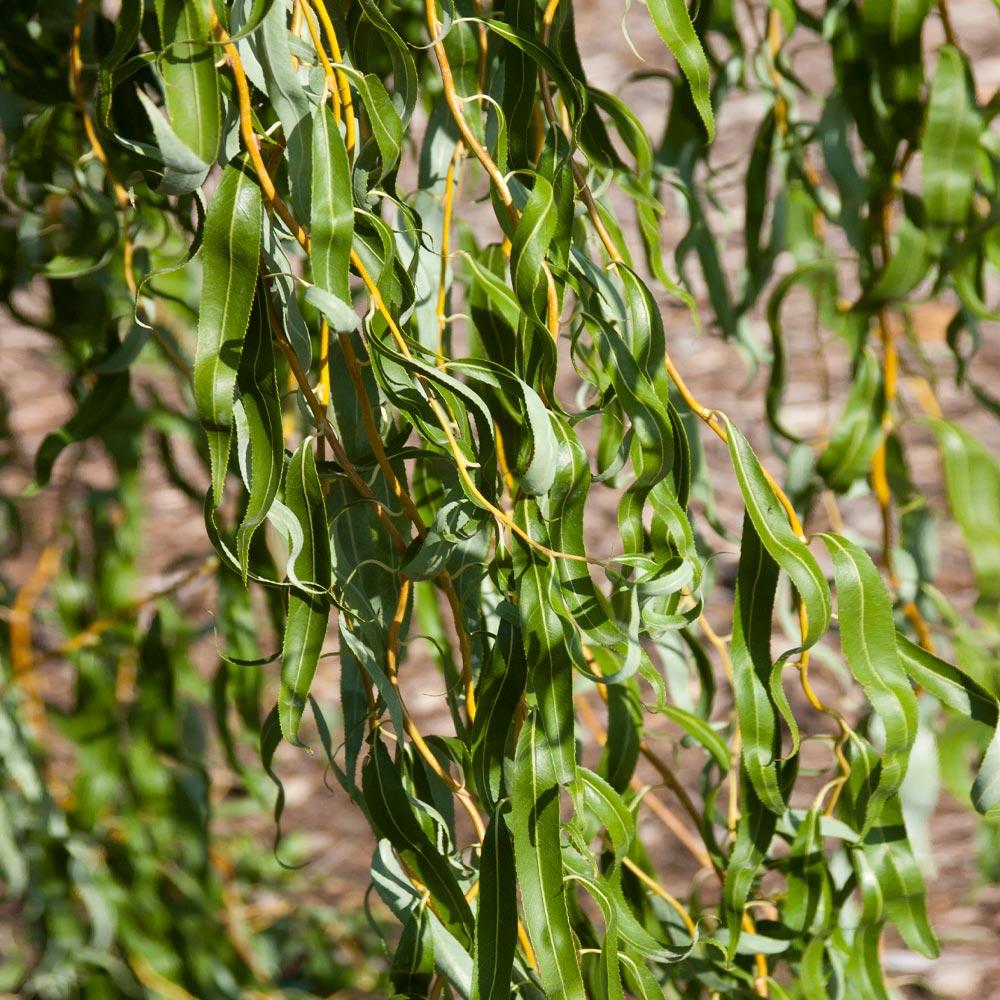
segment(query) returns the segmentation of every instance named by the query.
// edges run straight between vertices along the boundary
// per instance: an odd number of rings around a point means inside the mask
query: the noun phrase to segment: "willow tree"
[[[104,441],[127,497],[124,534],[94,517],[89,544],[121,555],[96,582],[64,560],[62,591],[87,580],[98,596],[63,599],[58,620],[79,696],[67,733],[86,749],[89,727],[123,710],[162,753],[181,754],[204,777],[204,756],[183,743],[172,687],[183,622],[155,619],[130,686],[101,675],[102,642],[134,643],[140,443],[156,439],[167,475],[202,502],[217,584],[215,626],[224,655],[214,702],[223,742],[246,784],[265,795],[238,746],[256,742],[269,775],[281,740],[317,751],[377,838],[370,881],[392,915],[390,983],[399,997],[887,996],[878,947],[888,922],[922,955],[937,954],[921,869],[904,821],[908,766],[919,742],[949,737],[950,781],[990,823],[1000,811],[996,676],[1000,471],[986,444],[940,413],[935,388],[947,376],[989,420],[998,410],[974,358],[997,316],[989,296],[1000,255],[996,97],[984,104],[943,0],[880,0],[760,6],[652,0],[628,19],[648,58],[641,75],[665,94],[662,121],[642,121],[625,98],[588,84],[574,22],[618,12],[552,1],[123,0],[120,9],[55,2],[8,12],[3,29],[6,231],[4,292],[47,286],[52,347],[70,368],[78,409],[37,451],[34,491],[89,437]],[[182,967],[122,920],[102,943],[121,989],[154,993],[175,981],[201,995],[239,995],[262,975],[238,953]],[[789,375],[785,302],[806,300],[821,349],[850,358],[851,382],[828,429],[795,425],[787,389],[817,392],[820,370]],[[744,373],[719,381],[709,400],[689,389],[676,347],[703,325],[765,371],[756,451],[728,415]],[[908,470],[908,448],[928,428],[940,448],[951,514],[969,551],[978,600],[957,610],[936,583],[937,508]],[[31,606],[58,561],[49,556],[12,615],[7,725],[28,761],[44,760],[30,641]],[[722,253],[717,123],[728,101],[750,94],[762,108],[742,162],[741,263]],[[102,809],[38,790],[12,769],[5,795],[46,801],[45,819],[21,810],[25,830],[68,814],[84,834]],[[408,673],[434,668],[446,690],[447,719],[430,731],[407,706]],[[923,302],[945,303],[953,373],[930,360],[915,327]],[[668,892],[670,851],[688,850],[704,871],[681,894]],[[180,405],[129,388],[137,367],[174,380]],[[196,429],[202,472],[181,472],[174,440]],[[714,504],[720,479],[742,497],[742,527]],[[312,686],[322,673],[339,677],[338,703],[319,705]],[[615,511],[613,539],[584,527],[601,510]],[[666,214],[687,224],[678,242],[663,237]],[[82,752],[84,784],[108,765]],[[114,869],[90,892],[114,893]],[[149,802],[169,825],[169,798]],[[826,85],[803,83],[806,60]]]

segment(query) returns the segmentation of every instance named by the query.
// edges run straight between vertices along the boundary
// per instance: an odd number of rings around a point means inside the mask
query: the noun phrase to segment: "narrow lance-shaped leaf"
[[[821,905],[828,894],[828,887],[821,828],[821,812],[815,805],[804,816],[789,849],[788,861],[787,892],[782,909],[782,919],[790,927],[801,933],[808,932],[821,915]]]
[[[883,303],[903,300],[924,278],[930,265],[930,243],[927,233],[908,218],[902,217],[895,235],[895,245],[887,263],[878,275],[874,285],[864,293],[860,305],[869,308]]]
[[[916,697],[903,669],[897,652],[891,601],[879,574],[868,555],[858,546],[837,535],[823,534],[822,538],[833,558],[838,606],[838,619],[841,643],[851,671],[862,686],[885,731],[885,745],[877,785],[869,800],[865,816],[858,819],[866,831],[877,818],[885,802],[897,793],[906,771],[909,753],[917,734],[917,710]]]
[[[580,822],[597,822],[605,830],[609,839],[613,856],[612,869],[617,867],[630,850],[636,831],[634,817],[617,791],[601,777],[585,767],[577,767],[577,780],[572,788],[578,818]]]
[[[715,128],[710,89],[710,67],[703,48],[694,28],[685,0],[648,0],[649,13],[662,39],[677,61],[688,83],[695,106],[704,124],[709,142],[714,138]]]
[[[937,439],[944,461],[944,469],[949,502],[971,558],[981,599],[987,603],[1000,597],[1000,526],[995,513],[1000,509],[1000,465],[982,442],[952,422],[935,419],[928,422]]]
[[[237,532],[237,552],[245,583],[247,575],[250,545],[255,533],[265,520],[279,487],[284,459],[280,405],[274,355],[269,328],[263,313],[264,307],[258,297],[249,325],[237,377],[237,398],[234,405],[234,414],[240,470],[249,495],[247,506]]]
[[[525,924],[537,957],[539,972],[546,995],[557,1000],[585,1000],[585,992],[575,938],[569,921],[561,849],[560,822],[560,800],[561,778],[546,747],[546,736],[540,725],[539,713],[533,711],[521,729],[513,769],[511,826],[513,834],[517,873],[521,894]]]
[[[881,377],[879,364],[873,353],[866,350],[858,359],[850,394],[840,418],[833,429],[828,445],[819,458],[817,470],[831,488],[838,492],[846,492],[857,479],[865,475],[870,466],[872,456],[881,438],[882,431],[880,418],[881,402]]]
[[[379,162],[377,169],[372,169],[372,181],[378,183],[395,168],[401,155],[404,136],[403,123],[382,82],[375,74],[363,74],[346,67],[344,72],[348,74],[357,89],[367,115],[374,144],[373,150],[377,150]],[[367,152],[365,162],[374,158],[374,152]]]
[[[845,976],[861,994],[874,1000],[889,1000],[882,968],[880,949],[882,930],[882,924],[872,924],[859,927],[853,934],[849,956],[845,969]]]
[[[317,106],[313,122],[313,161],[311,215],[311,262],[313,283],[346,303],[350,303],[348,271],[354,228],[353,201],[350,168],[344,140],[326,103]]]
[[[514,550],[515,570],[518,580],[518,607],[528,669],[527,691],[529,700],[538,710],[537,724],[544,737],[535,744],[538,752],[547,754],[550,761],[549,771],[562,783],[573,781],[576,769],[572,696],[573,653],[571,647],[570,625],[553,607],[552,596],[556,583],[556,571],[553,562],[520,542]],[[515,517],[534,539],[546,539],[542,519],[533,510],[535,503],[526,499],[517,505]]]
[[[412,870],[430,893],[430,907],[449,931],[467,948],[472,944],[474,918],[450,862],[431,839],[419,821],[398,772],[383,743],[376,739],[363,767],[362,788],[373,824],[380,834],[390,841],[408,868]]]
[[[517,944],[517,908],[515,880],[511,876],[514,866],[513,844],[506,823],[498,811],[491,819],[480,852],[478,905],[476,918],[472,1000],[506,1000],[511,994],[511,976]]]
[[[429,910],[425,903],[414,907],[403,928],[390,969],[390,978],[395,994],[404,997],[418,997],[427,995],[434,975],[434,952]]]
[[[975,179],[979,135],[982,125],[969,91],[965,61],[960,51],[950,44],[944,44],[938,52],[938,65],[931,85],[926,124],[921,143],[923,174],[923,193],[926,218],[929,223],[955,226],[963,224],[967,217]]]
[[[202,162],[213,163],[218,152],[221,127],[218,78],[215,65],[216,49],[209,44],[211,37],[209,27],[203,15],[204,6],[195,0],[157,0],[156,7],[165,54],[161,67],[164,78],[166,103],[174,133]]]
[[[279,713],[282,735],[292,743],[297,743],[299,726],[326,634],[331,599],[321,591],[332,586],[332,562],[330,538],[323,495],[316,468],[311,439],[307,438],[292,457],[286,471],[283,501],[302,534],[301,548],[290,561],[296,578],[316,588],[315,592],[296,588],[289,591],[288,610],[282,647],[281,686],[279,696]]]
[[[476,690],[477,709],[470,736],[473,771],[480,795],[484,800],[492,805],[502,797],[502,769],[504,761],[513,751],[513,721],[518,703],[524,691],[526,668],[523,644],[519,630],[509,621],[502,617],[499,626],[497,636],[481,672]]]
[[[261,192],[255,182],[240,168],[228,166],[212,199],[205,223],[203,242],[203,282],[199,313],[198,336],[193,375],[195,404],[208,437],[212,474],[212,493],[216,505],[221,501],[231,442],[234,391],[258,273],[262,220]]]
[[[939,947],[927,915],[924,879],[908,839],[902,808],[897,797],[886,802],[877,823],[867,832],[862,848],[855,848],[852,853],[861,886],[863,906],[867,908],[866,893],[876,897],[874,905],[895,924],[909,947],[930,958],[938,957]],[[861,873],[862,864],[867,870]]]
[[[546,279],[543,269],[546,254],[555,231],[556,218],[552,184],[542,176],[535,175],[534,184],[511,242],[511,283],[523,309],[540,323],[544,324],[546,305]]]
[[[731,648],[734,695],[741,739],[743,767],[762,804],[773,813],[781,814],[786,806],[779,787],[776,761],[778,746],[778,717],[769,687],[772,665],[770,650],[773,611],[778,575],[778,565],[762,544],[748,513],[745,517],[737,581]]]
[[[806,647],[814,645],[829,627],[832,600],[825,576],[805,543],[792,531],[785,512],[744,435],[727,418],[726,423],[730,456],[749,516],[765,549],[790,578],[805,606],[808,616],[808,629],[803,641]]]
[[[1000,818],[1000,729],[993,734],[982,760],[971,791],[971,797],[975,808],[989,820],[994,822]]]
[[[901,633],[897,631],[896,640],[901,663],[913,682],[930,693],[944,705],[963,716],[981,722],[994,732],[981,763],[970,794],[975,808],[989,818],[994,818],[1000,811],[1000,738],[997,727],[1000,710],[996,696],[982,687],[977,680],[960,669],[914,643]]]
[[[191,193],[204,184],[211,165],[202,160],[178,138],[158,108],[140,89],[137,95],[149,118],[157,145],[156,151],[163,165],[163,175],[156,188],[160,193],[178,195]]]
[[[949,663],[918,645],[897,630],[896,637],[897,648],[901,663],[915,684],[924,689],[949,708],[968,718],[976,720],[991,728],[996,727],[998,719],[998,705],[996,697],[984,688],[972,677],[955,665]]]
[[[259,30],[251,39],[267,81],[267,91],[271,104],[281,123],[286,146],[284,159],[287,166],[289,194],[292,208],[299,220],[310,218],[309,205],[311,190],[313,103],[292,61],[286,4],[279,2],[272,5],[262,20]]]
[[[743,934],[743,913],[754,883],[760,873],[777,825],[777,815],[757,797],[753,784],[744,778],[742,782],[741,811],[734,845],[726,866],[723,887],[728,935],[728,954],[731,958],[737,954]]]

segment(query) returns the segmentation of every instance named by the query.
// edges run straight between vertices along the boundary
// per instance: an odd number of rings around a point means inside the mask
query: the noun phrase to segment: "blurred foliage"
[[[670,95],[656,141],[624,99],[588,85],[576,41],[572,0],[389,4],[311,0],[126,0],[116,9],[55,1],[19,4],[0,24],[0,114],[4,156],[0,296],[15,320],[50,335],[53,364],[65,369],[76,412],[39,445],[29,486],[0,506],[3,553],[34,567],[6,577],[0,725],[0,855],[6,920],[16,929],[0,970],[0,988],[25,996],[313,996],[351,989],[410,997],[887,997],[878,949],[888,922],[915,951],[937,954],[922,875],[933,863],[926,827],[941,785],[982,816],[983,873],[996,876],[1000,790],[997,654],[1000,650],[1000,465],[984,441],[940,411],[942,373],[919,336],[919,306],[944,303],[953,380],[980,420],[1000,411],[976,356],[998,319],[993,299],[1000,247],[996,97],[983,101],[944,0],[832,0],[817,14],[791,0],[743,9],[721,0],[647,0],[666,66],[639,75]],[[313,749],[376,834],[368,924],[312,900],[309,870],[287,870],[293,838],[272,853],[227,831],[244,815],[285,806],[274,757],[281,742]],[[695,399],[671,353],[682,330],[704,321],[766,376],[758,401],[772,456],[763,461],[725,412],[732,399]],[[205,508],[205,556],[178,559],[162,592],[142,592],[144,540],[166,545],[143,508],[149,468]],[[970,557],[974,602],[939,588],[939,509],[911,472],[911,446],[922,435],[939,449],[948,508]],[[400,674],[417,639],[440,671],[451,728],[424,734],[408,709]],[[705,870],[680,899],[664,889],[635,817],[650,807]],[[829,396],[825,353],[851,357],[851,383],[829,428],[798,427],[790,390]],[[719,167],[719,110],[749,94],[764,108],[745,159]],[[784,306],[803,294],[810,304],[817,363],[808,375],[790,365]],[[706,448],[717,447],[746,510],[740,539],[716,503]],[[617,527],[596,556],[583,536],[584,510],[617,507]],[[29,537],[26,501],[47,490],[59,521],[50,538]],[[337,656],[340,702],[324,714],[312,681]],[[212,577],[212,621],[186,613],[184,589]],[[803,58],[822,59],[834,85],[819,94],[799,75]],[[222,652],[210,681],[192,662],[211,635]],[[688,223],[676,246],[662,236],[667,205]],[[649,765],[674,797],[678,821],[646,783]],[[106,463],[106,488],[74,475],[82,461]],[[20,461],[2,406],[4,475]],[[832,675],[843,704],[824,704],[811,680]],[[843,515],[861,503],[881,529],[868,534]],[[723,194],[735,171],[744,192],[735,220]],[[682,747],[701,757],[696,773],[676,774]],[[374,933],[385,940],[389,983],[379,979]],[[799,766],[805,742],[822,748],[823,765]],[[743,231],[736,268],[725,226]],[[603,750],[584,764],[584,730]],[[719,565],[738,547],[736,576]]]

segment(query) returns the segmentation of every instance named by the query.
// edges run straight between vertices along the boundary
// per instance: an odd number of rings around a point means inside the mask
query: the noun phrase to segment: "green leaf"
[[[861,9],[864,28],[872,52],[877,53],[875,62],[882,100],[889,105],[889,119],[895,131],[908,135],[916,131],[919,124],[919,103],[923,81],[921,38],[922,27],[932,4],[932,0],[867,0]]]
[[[583,104],[584,96],[583,84],[568,73],[564,65],[550,49],[540,44],[528,31],[497,19],[489,19],[481,22],[492,32],[520,50],[540,69],[545,71],[549,78],[557,86],[569,112],[571,123],[576,123]],[[525,26],[531,25],[531,14],[525,12]],[[473,23],[478,22],[477,18],[469,18]]]
[[[723,895],[726,913],[726,936],[727,952],[731,960],[740,951],[743,935],[743,912],[756,880],[760,874],[777,826],[777,815],[758,798],[753,784],[743,774],[741,782],[741,813],[736,833],[736,839],[726,865],[723,886]]]
[[[548,751],[546,734],[541,727],[540,713],[534,710],[521,728],[513,770],[511,794],[512,809],[510,822],[513,835],[517,873],[526,927],[537,957],[539,973],[546,996],[560,1000],[585,1000],[585,992],[575,938],[569,920],[560,843],[560,788],[564,779]]]
[[[112,126],[111,116],[116,85],[116,72],[126,58],[135,46],[139,36],[145,11],[143,0],[124,0],[114,26],[114,42],[101,61],[98,71],[98,81],[97,120],[103,128],[110,130]]]
[[[782,919],[787,926],[802,934],[809,932],[825,916],[820,907],[828,908],[831,902],[822,841],[822,816],[818,807],[813,806],[802,820],[789,848],[787,864],[787,889],[782,910]]]
[[[952,422],[932,418],[928,423],[935,436],[942,454],[949,503],[968,550],[982,602],[995,604],[1000,597],[1000,528],[995,513],[1000,507],[1000,466],[987,447],[967,431]]]
[[[538,70],[531,66],[528,57],[518,47],[511,45],[505,55],[503,62],[504,71],[503,78],[502,109],[507,123],[510,144],[509,157],[511,166],[517,169],[530,167],[531,158],[529,154],[533,140],[533,119],[538,83]],[[504,15],[506,23],[529,36],[537,31],[536,24],[537,4],[532,0],[510,0],[504,6]]]
[[[511,977],[517,944],[517,908],[515,880],[510,876],[514,869],[514,851],[510,834],[498,811],[490,820],[480,853],[478,906],[476,917],[472,1000],[506,1000],[511,994]]]
[[[333,330],[339,332],[348,332],[360,328],[360,319],[347,302],[317,285],[312,285],[306,290],[305,300],[319,310],[329,322]]]
[[[643,725],[642,705],[637,680],[633,678],[607,687],[608,708],[607,740],[603,749],[598,769],[599,773],[620,793],[627,788],[634,773],[640,750]]]
[[[677,724],[694,740],[700,744],[706,749],[718,765],[722,772],[728,771],[730,763],[728,748],[724,740],[709,723],[692,713],[675,706],[665,705],[659,710],[667,717]]]
[[[886,303],[904,300],[923,279],[927,273],[931,262],[930,241],[926,232],[904,216],[895,234],[896,244],[887,264],[878,276],[873,286],[865,292],[859,305],[869,308]]]
[[[949,43],[938,50],[938,64],[931,86],[925,127],[921,143],[923,174],[923,197],[927,223],[956,226],[966,223],[975,180],[978,141],[982,126],[968,83],[966,62],[961,52]]]
[[[514,564],[518,582],[518,609],[528,669],[527,693],[528,703],[537,707],[537,726],[545,738],[534,741],[533,747],[550,758],[547,773],[552,773],[560,783],[569,783],[574,779],[576,767],[572,697],[572,676],[575,652],[570,624],[553,606],[552,596],[557,586],[557,573],[552,561],[519,540],[514,550]],[[524,499],[515,507],[515,518],[535,541],[548,541],[541,518],[532,509],[535,503]]]
[[[311,439],[306,439],[288,462],[282,500],[302,535],[299,546],[293,544],[289,564],[289,577],[312,584],[315,590],[292,589],[289,593],[282,652],[281,683],[278,703],[282,734],[288,742],[297,743],[299,726],[325,638],[331,600],[321,592],[330,588],[332,583],[331,547],[324,500],[316,468]]]
[[[313,163],[311,209],[311,258],[312,278],[315,285],[346,303],[350,303],[349,271],[350,253],[354,230],[354,211],[350,167],[343,137],[327,106],[324,102],[316,107],[313,122]]]
[[[365,108],[379,157],[380,162],[373,172],[372,182],[377,184],[396,167],[401,154],[404,135],[403,123],[382,82],[375,74],[364,74],[345,68],[358,91]]]
[[[373,824],[378,832],[391,842],[405,864],[421,881],[430,895],[429,906],[445,927],[467,949],[473,941],[474,918],[457,880],[455,872],[447,858],[430,838],[418,819],[396,768],[383,743],[375,738],[371,751],[364,764],[362,785],[364,796]]]
[[[599,869],[596,858],[589,854],[585,855],[568,846],[563,852],[563,861],[567,876],[572,878],[587,890],[605,913],[612,909],[618,936],[624,947],[618,957],[624,957],[626,948],[635,955],[660,963],[681,962],[690,955],[696,941],[675,946],[665,944],[648,932],[635,914],[632,903],[626,896],[623,888],[620,869],[614,868],[605,873]]]
[[[983,757],[971,791],[971,796],[974,806],[986,819],[994,822],[1000,818],[1000,730],[994,732]]]
[[[534,175],[534,184],[512,238],[510,262],[511,284],[524,310],[544,327],[546,316],[546,280],[543,267],[556,227],[556,217],[553,188],[550,182],[540,175]]]
[[[927,957],[936,958],[939,952],[938,943],[927,917],[924,880],[908,840],[901,806],[897,797],[887,801],[878,821],[866,834],[862,848],[852,851],[856,869],[864,863],[878,885],[873,885],[865,872],[859,870],[858,880],[862,890],[862,904],[867,909],[873,906],[895,923],[907,945]],[[865,897],[871,894],[878,895],[877,903],[870,903]]]
[[[281,124],[285,142],[284,160],[288,171],[287,185],[292,209],[299,220],[311,218],[309,201],[311,192],[313,103],[293,65],[286,5],[283,1],[272,5],[263,18],[259,29],[250,39],[266,80],[266,92]]]
[[[230,447],[235,385],[257,279],[262,220],[261,193],[255,182],[239,168],[228,166],[213,197],[205,222],[203,244],[203,283],[199,311],[198,336],[193,375],[195,405],[208,437],[212,471],[212,488],[215,504],[221,501]]]
[[[805,543],[795,535],[772,487],[767,481],[759,462],[742,433],[727,418],[726,423],[730,457],[743,497],[747,513],[764,547],[779,567],[787,573],[806,608],[809,620],[807,633],[803,643],[805,647],[813,646],[827,630],[831,615],[831,596],[824,574]]]
[[[549,493],[556,476],[558,446],[553,428],[553,420],[538,394],[525,383],[519,381],[519,386],[524,403],[524,422],[522,426],[522,452],[527,451],[527,461],[518,461],[517,478],[521,491],[528,496],[537,496]]]
[[[849,396],[839,420],[835,424],[828,443],[817,463],[817,470],[830,488],[837,492],[846,492],[856,480],[865,476],[870,468],[872,456],[882,437],[880,413],[882,406],[882,384],[880,364],[872,352],[866,349],[858,359]]]
[[[364,13],[365,18],[380,36],[381,44],[388,53],[392,62],[393,84],[395,92],[394,102],[399,108],[400,116],[404,124],[409,122],[418,98],[418,80],[416,67],[407,42],[392,23],[375,0],[359,0],[359,4]]]
[[[694,28],[685,0],[648,0],[649,13],[663,41],[676,59],[687,81],[694,102],[705,128],[709,143],[714,139],[715,128],[710,89],[710,67],[703,48]]]
[[[250,546],[257,529],[264,523],[280,484],[284,460],[281,412],[270,330],[264,315],[264,307],[258,296],[248,329],[237,375],[234,414],[239,464],[243,480],[249,495],[247,506],[237,532],[237,550],[244,583],[247,578]]]
[[[429,908],[425,905],[417,905],[413,909],[403,928],[390,968],[390,980],[397,995],[405,997],[419,997],[428,995],[435,969],[433,940],[431,930]]]
[[[889,1000],[883,974],[880,950],[882,927],[879,923],[859,927],[854,933],[845,973],[846,978],[861,995],[872,1000]]]
[[[204,161],[179,139],[153,102],[140,90],[138,96],[149,118],[157,144],[157,152],[164,168],[162,178],[157,187],[158,192],[169,195],[179,195],[191,193],[203,185],[211,165]]]
[[[461,996],[469,996],[472,988],[472,962],[466,949],[447,928],[427,904],[425,890],[414,885],[410,875],[395,857],[390,840],[380,839],[372,859],[372,881],[380,897],[395,917],[404,925],[417,906],[424,906],[428,911],[437,968],[459,991]]]
[[[615,868],[629,852],[636,833],[634,817],[617,791],[601,777],[585,767],[577,767],[576,781],[572,789],[576,812],[581,822],[596,822],[605,829],[610,840],[614,857],[613,864]]]
[[[165,55],[159,66],[163,75],[165,99],[173,134],[205,165],[213,163],[218,154],[221,130],[219,83],[215,65],[216,49],[212,46],[209,26],[203,14],[204,7],[196,0],[157,0],[156,8]],[[152,110],[148,108],[155,130],[157,126]]]
[[[520,631],[508,619],[501,617],[497,635],[480,675],[476,691],[477,710],[471,733],[472,766],[479,793],[485,801],[493,805],[503,796],[502,771],[505,759],[513,757],[513,720],[524,689],[527,670]]]
[[[897,630],[896,642],[901,664],[917,686],[924,689],[949,708],[968,718],[976,720],[992,728],[998,724],[998,706],[997,699],[961,668],[945,661],[919,646]]]
[[[787,808],[778,783],[777,760],[780,739],[776,709],[770,689],[772,662],[770,651],[774,603],[778,576],[778,565],[764,547],[748,513],[745,517],[736,587],[731,654],[733,669],[733,688],[742,746],[741,752],[743,767],[761,802],[771,812],[779,815]]]
[[[871,795],[863,821],[863,829],[868,830],[878,817],[885,803],[897,793],[906,771],[909,755],[917,734],[917,708],[916,697],[902,667],[897,651],[891,601],[879,574],[867,553],[857,545],[837,535],[823,534],[822,538],[832,556],[837,593],[838,619],[842,647],[852,673],[862,686],[869,701],[884,727],[885,743],[877,784]]]

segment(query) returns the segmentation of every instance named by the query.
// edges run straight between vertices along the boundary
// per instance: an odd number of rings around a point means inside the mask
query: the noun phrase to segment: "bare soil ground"
[[[930,963],[889,942],[885,958],[896,983],[910,996],[961,999],[1000,997],[1000,886],[981,882],[974,841],[978,821],[945,794],[929,828],[938,873],[928,880],[930,914],[942,940],[943,957]],[[361,907],[373,843],[366,825],[343,794],[326,790],[319,759],[282,746],[276,762],[288,793],[284,829],[301,833],[312,861],[309,872],[315,896],[350,912]],[[32,457],[44,435],[72,412],[64,380],[45,337],[5,320],[0,328],[0,385],[9,403],[17,456],[0,478],[0,489],[15,495],[29,480]],[[625,18],[634,44],[647,61],[640,62],[617,27],[623,12],[619,0],[577,0],[577,29],[585,66],[593,84],[621,93],[656,136],[667,111],[667,91],[663,84],[629,82],[630,73],[670,63],[639,4]],[[697,396],[731,415],[766,455],[762,397],[763,375],[749,380],[741,354],[709,331],[696,338],[685,312],[663,302],[672,354]],[[790,423],[818,429],[834,417],[848,381],[848,359],[829,337],[818,352],[806,303],[791,300],[785,313],[791,386],[786,405]],[[136,597],[168,584],[178,560],[208,555],[199,507],[167,482],[152,452],[144,470],[145,519],[142,579]],[[22,505],[27,541],[6,572],[16,585],[24,580],[57,523],[56,496],[86,483],[107,482],[108,470],[96,447],[85,444],[83,458],[74,464],[63,455],[51,489]],[[1000,454],[1000,424],[982,413],[944,377],[954,368],[942,336],[951,306],[938,302],[919,307],[916,319],[927,356],[942,376],[940,398],[945,414],[962,422]],[[953,0],[952,11],[957,32],[975,59],[976,79],[985,97],[1000,85],[1000,21],[990,0]],[[430,731],[448,731],[440,680],[414,644],[406,671],[407,699],[420,723]],[[720,116],[713,164],[719,166],[744,158],[763,108],[758,100],[732,99]],[[684,893],[699,869],[679,840],[646,813],[641,824],[668,887]],[[955,528],[945,525],[942,538],[940,585],[962,606],[972,604],[969,563]],[[937,453],[928,433],[915,425],[907,434],[914,475],[939,509],[944,510]],[[743,509],[722,448],[705,441],[723,522],[735,528]],[[735,276],[740,264],[740,187],[732,185],[722,200],[730,215],[716,214],[714,224],[729,233],[725,262]],[[979,382],[995,389],[1000,371],[1000,330],[992,327],[974,364]],[[211,584],[203,580],[181,591],[179,602],[192,619],[208,621],[214,601]],[[878,510],[869,496],[842,505],[848,526],[875,535]],[[830,72],[805,48],[795,56],[795,68],[810,82],[824,88]],[[332,709],[337,699],[336,660],[327,659],[316,684],[321,703]],[[664,238],[671,249],[685,228],[678,206],[669,206]],[[748,33],[762,24],[766,9],[755,1],[739,9]],[[596,537],[615,517],[610,501],[593,512],[591,529]],[[269,844],[272,831],[267,816],[239,822]],[[168,391],[168,380],[153,368],[143,370],[136,381]],[[215,645],[207,637],[199,653],[206,670],[214,664]],[[835,680],[819,678],[829,697],[845,697]],[[819,365],[825,366],[833,404],[823,400]],[[917,400],[904,382],[903,405],[918,413]],[[654,793],[672,813],[680,814],[666,791]],[[686,753],[678,757],[678,773],[685,774]],[[46,667],[53,682],[58,676],[58,663]],[[702,879],[707,899],[714,890]],[[585,752],[597,752],[592,739]]]

